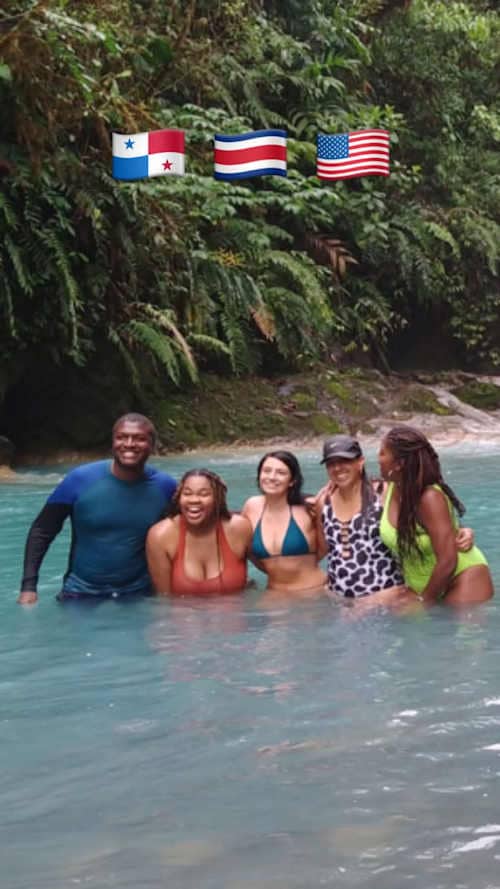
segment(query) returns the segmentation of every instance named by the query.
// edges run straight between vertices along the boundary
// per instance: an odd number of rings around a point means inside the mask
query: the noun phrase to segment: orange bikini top
[[[201,580],[189,577],[186,573],[184,563],[187,530],[185,519],[180,515],[179,542],[177,551],[172,563],[171,586],[171,593],[178,595],[205,595],[237,592],[243,589],[247,582],[247,571],[246,558],[240,559],[232,550],[225,535],[223,525],[221,521],[217,525],[216,531],[219,562],[222,566],[221,573],[215,577]]]

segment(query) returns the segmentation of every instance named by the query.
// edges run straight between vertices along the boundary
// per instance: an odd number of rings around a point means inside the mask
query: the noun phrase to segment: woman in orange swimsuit
[[[314,517],[306,506],[302,488],[303,479],[298,461],[291,452],[278,450],[267,453],[260,461],[257,472],[257,482],[262,494],[247,499],[241,513],[249,519],[253,531],[250,556],[260,570],[266,573],[268,578],[267,589],[279,594],[289,595],[300,594],[311,596],[324,594],[325,575],[318,565],[318,561],[324,553],[318,552],[318,538]]]
[[[231,593],[243,590],[247,583],[246,558],[252,535],[252,528],[247,518],[237,514],[231,514],[226,503],[226,486],[220,477],[209,470],[195,469],[186,473],[181,480],[173,499],[172,516],[157,523],[149,531],[146,542],[146,551],[150,576],[156,593],[162,595],[205,595]]]

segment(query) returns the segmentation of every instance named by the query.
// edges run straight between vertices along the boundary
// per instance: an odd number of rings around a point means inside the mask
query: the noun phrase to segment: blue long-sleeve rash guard
[[[176,488],[176,483],[172,476],[146,465],[142,478],[132,482],[117,479],[111,472],[111,461],[105,460],[84,465],[71,471],[55,489],[31,527],[26,544],[23,578],[21,590],[36,590],[40,566],[47,550],[68,516],[71,520],[72,538],[68,568],[64,578],[62,592],[76,594],[124,594],[149,592],[151,586],[145,556],[145,538],[150,527],[162,517]]]

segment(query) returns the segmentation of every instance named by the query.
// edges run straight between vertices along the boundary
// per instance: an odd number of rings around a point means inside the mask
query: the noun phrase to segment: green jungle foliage
[[[463,360],[500,365],[499,303],[500,217],[500,18],[495,3],[446,0],[170,0],[78,0],[7,0],[0,12],[0,346],[4,360],[0,393],[36,355],[83,365],[102,347],[117,350],[130,381],[138,387],[145,360],[170,381],[196,380],[200,366],[234,374],[297,366],[329,355],[362,350],[386,365],[388,343],[424,317],[444,323]],[[392,140],[391,175],[325,185],[315,178],[315,140],[317,132],[340,132],[367,126],[388,127]],[[111,177],[110,132],[134,132],[165,127],[186,129],[188,175],[120,184]],[[289,134],[288,176],[224,184],[213,179],[213,134],[283,126]]]

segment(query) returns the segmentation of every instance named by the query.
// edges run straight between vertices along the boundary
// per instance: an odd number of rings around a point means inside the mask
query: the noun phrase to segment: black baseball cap
[[[363,456],[359,442],[353,437],[346,435],[336,435],[325,440],[323,447],[323,459],[320,461],[322,464],[337,458],[354,459]]]

